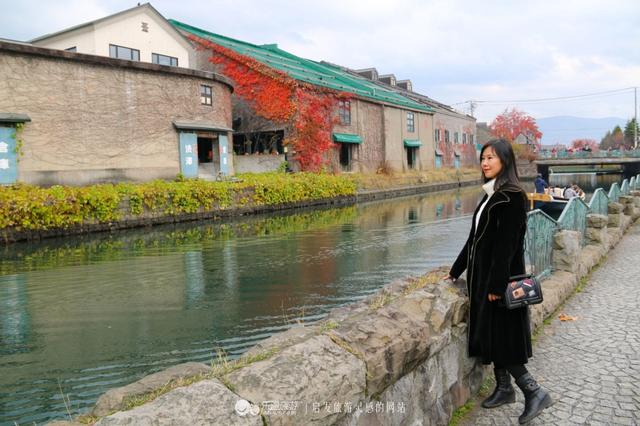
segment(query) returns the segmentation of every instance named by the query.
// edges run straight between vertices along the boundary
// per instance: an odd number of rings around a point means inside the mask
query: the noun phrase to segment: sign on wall
[[[194,133],[179,132],[180,165],[180,169],[183,176],[189,178],[198,176],[198,165],[197,142],[197,135]]]
[[[15,137],[15,127],[0,127],[0,184],[14,184],[17,180],[17,155],[15,151],[16,146]]]
[[[222,135],[222,133],[219,137],[220,166],[221,173],[225,176],[229,176],[229,160],[230,162],[229,153],[228,140],[227,135]]]

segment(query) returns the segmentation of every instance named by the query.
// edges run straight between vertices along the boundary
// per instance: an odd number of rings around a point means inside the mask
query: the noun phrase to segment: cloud
[[[254,43],[278,43],[280,47],[297,55],[316,60],[325,60],[354,68],[376,67],[380,73],[393,73],[399,78],[412,79],[415,89],[446,103],[456,103],[471,99],[492,100],[550,97],[588,93],[640,85],[640,17],[637,0],[618,0],[611,2],[596,0],[481,1],[469,0],[401,0],[393,2],[377,0],[273,1],[243,0],[188,0],[181,2],[159,0],[151,2],[163,15],[228,36]],[[54,3],[43,1],[21,0],[0,16],[1,37],[27,39],[129,8],[134,4],[123,0],[60,0]],[[629,115],[628,94],[575,102],[526,104],[522,108],[543,116],[555,114],[596,116]],[[484,105],[476,109],[480,120],[489,120],[508,105]]]

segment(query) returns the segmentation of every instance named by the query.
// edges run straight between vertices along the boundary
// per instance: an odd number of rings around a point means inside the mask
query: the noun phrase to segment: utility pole
[[[634,149],[638,149],[638,122],[637,113],[638,109],[637,108],[637,87],[634,87],[634,129],[633,127],[634,133]]]
[[[474,112],[476,107],[476,103],[472,100],[470,100],[469,102],[468,100],[469,106],[470,114],[473,118],[474,115]]]

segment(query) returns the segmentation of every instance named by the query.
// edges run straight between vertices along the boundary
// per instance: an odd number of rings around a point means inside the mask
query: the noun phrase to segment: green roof
[[[273,68],[284,72],[294,79],[315,85],[335,90],[351,93],[363,98],[430,113],[435,112],[433,108],[410,99],[394,91],[383,87],[363,77],[352,74],[337,66],[305,59],[289,53],[278,48],[276,44],[255,45],[216,34],[170,19],[169,22],[175,27],[249,57]]]
[[[363,139],[358,135],[354,134],[334,133],[333,134],[333,139],[335,142],[348,143],[354,143],[358,144],[362,143]]]

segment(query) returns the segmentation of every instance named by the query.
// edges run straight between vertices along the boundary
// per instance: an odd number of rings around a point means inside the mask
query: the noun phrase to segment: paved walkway
[[[534,349],[534,356],[527,366],[536,379],[550,391],[556,403],[528,425],[640,425],[640,225],[634,225],[600,267],[594,272],[585,288],[568,301],[560,312],[578,318],[574,321],[561,322],[556,316],[539,337]],[[518,418],[523,408],[523,397],[518,389],[516,403],[493,409],[482,409],[479,404],[464,420],[464,425],[503,425],[518,424]]]

